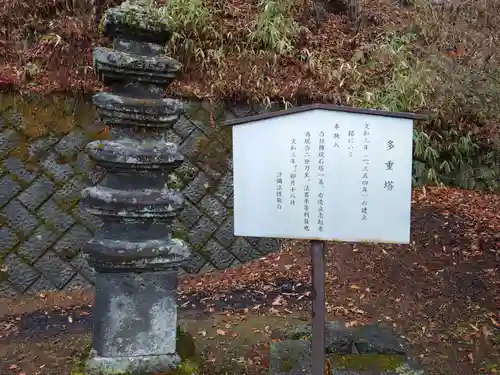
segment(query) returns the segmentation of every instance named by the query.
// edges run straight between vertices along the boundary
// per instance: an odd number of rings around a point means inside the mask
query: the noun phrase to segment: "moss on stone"
[[[16,235],[18,239],[21,243],[27,241],[28,238],[27,237],[23,231],[18,230],[18,231],[15,232]]]
[[[172,31],[170,27],[170,19],[163,14],[165,10],[152,6],[151,2],[145,1],[139,1],[125,1],[118,7],[109,9],[105,14],[102,21],[99,26],[99,30],[101,34],[105,34],[107,26],[112,23],[117,24],[131,28],[147,30],[152,33],[165,34],[170,35]]]
[[[88,357],[90,353],[92,346],[91,341],[89,341],[84,347],[82,350],[80,355],[76,361],[74,367],[71,371],[70,375],[85,375],[85,364]]]
[[[196,347],[194,339],[190,333],[186,331],[179,325],[177,327],[177,331],[176,350],[179,355],[182,359],[193,359],[196,355]]]
[[[186,231],[182,229],[177,228],[172,230],[172,238],[180,239],[184,241],[186,241],[188,240],[187,233]]]
[[[69,211],[70,210],[79,203],[80,199],[80,197],[67,197],[60,199],[56,199],[56,202],[57,206],[65,211]]]
[[[172,371],[167,374],[163,374],[166,375],[197,375],[200,373],[199,366],[198,364],[188,359],[184,359],[186,360],[182,360],[178,367]]]
[[[31,184],[26,181],[20,178],[16,175],[12,173],[7,173],[7,177],[8,175],[13,181],[17,183],[24,189],[25,189]]]
[[[181,359],[180,364],[173,370],[166,373],[162,373],[157,375],[198,375],[200,367],[200,358],[196,350],[196,346],[194,338],[186,331],[178,325],[177,328],[177,332],[176,351]],[[92,346],[90,341],[82,350],[81,354],[75,363],[74,367],[69,375],[87,375],[85,368],[87,360],[90,354]],[[120,375],[130,375],[129,373],[120,373]]]
[[[168,175],[167,184],[170,190],[171,189],[178,190],[182,189],[184,184],[183,183],[182,178],[178,177],[175,173],[172,173]]]
[[[377,354],[355,354],[349,355],[329,354],[328,358],[332,367],[336,369],[342,370],[365,371],[373,369],[380,371],[393,371],[404,364],[404,356],[399,355]]]
[[[37,139],[52,133],[61,134],[65,134],[73,130],[76,122],[74,114],[76,105],[80,100],[75,101],[68,97],[60,95],[33,95],[25,96],[17,94],[4,94],[0,96],[0,111],[7,124],[16,128],[20,131],[29,139]]]
[[[288,372],[292,371],[293,368],[296,367],[297,363],[297,359],[290,356],[290,357],[285,358],[280,361],[280,371],[283,372]]]
[[[19,254],[17,254],[19,258],[21,263],[31,265],[32,263],[30,259],[23,255],[18,253]]]
[[[40,168],[39,164],[40,160],[46,153],[47,149],[40,148],[35,154],[31,148],[32,142],[38,139],[47,139],[47,137],[54,136],[56,140],[74,130],[77,125],[86,128],[96,119],[96,113],[88,99],[84,97],[61,95],[39,95],[35,94],[23,95],[12,93],[1,93],[0,98],[0,116],[3,120],[5,127],[16,130],[17,134],[13,138],[15,142],[12,146],[8,155],[21,161],[28,172],[38,172]],[[27,186],[23,180],[15,179],[22,186]]]
[[[196,175],[196,169],[193,168],[192,170],[190,167],[190,170],[177,170],[176,172],[179,177],[184,180],[189,180],[193,179]]]

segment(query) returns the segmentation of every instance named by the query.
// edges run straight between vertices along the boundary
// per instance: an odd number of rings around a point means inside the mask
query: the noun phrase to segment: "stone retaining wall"
[[[57,125],[62,118],[55,114],[54,124],[45,125],[44,131],[34,131],[38,116],[31,114],[30,120],[13,106],[0,108],[0,298],[26,293],[31,294],[52,290],[66,290],[91,285],[93,281],[93,270],[89,268],[82,256],[81,247],[101,224],[98,219],[85,212],[78,206],[82,187],[97,183],[103,176],[103,171],[99,170],[90,162],[84,150],[88,142],[102,135],[92,107],[85,103],[83,116],[78,113],[78,104],[70,112],[76,125],[69,130],[61,131]],[[193,255],[185,271],[191,273],[227,268],[262,256],[278,248],[279,244],[274,240],[251,238],[234,238],[232,224],[232,174],[229,130],[220,129],[217,124],[226,119],[256,114],[264,109],[249,106],[231,107],[211,106],[207,103],[189,102],[186,106],[186,113],[171,131],[171,136],[176,138],[186,159],[175,175],[169,177],[169,184],[181,189],[187,199],[187,205],[175,227],[174,236],[186,239],[193,249]]]

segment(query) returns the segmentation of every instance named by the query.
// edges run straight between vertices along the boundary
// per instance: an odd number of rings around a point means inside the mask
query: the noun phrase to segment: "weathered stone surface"
[[[231,247],[231,251],[242,264],[250,260],[257,258],[258,254],[255,248],[244,238],[238,237]]]
[[[230,267],[233,263],[235,261],[235,257],[231,253],[215,240],[211,239],[207,243],[202,250],[202,253],[206,255],[206,256],[217,269],[221,269]]]
[[[164,56],[139,56],[131,54],[127,52],[98,47],[93,50],[93,58],[100,76],[105,83],[111,83],[116,80],[121,80],[126,77],[128,80],[159,85],[168,85],[175,79],[181,68],[181,64],[176,60],[172,58]]]
[[[207,262],[208,260],[204,257],[198,252],[194,252],[185,263],[184,268],[188,273],[196,273],[200,272],[200,271]]]
[[[65,158],[71,160],[75,158],[79,152],[81,152],[84,148],[88,138],[86,132],[82,129],[77,128],[61,138],[61,140],[55,145],[54,149],[57,153]]]
[[[355,342],[358,352],[367,354],[372,353],[395,354],[404,354],[405,350],[402,341],[395,336],[391,329],[387,327],[375,324],[373,325],[367,325],[357,328],[354,332],[355,338]]]
[[[18,295],[18,293],[7,280],[0,280],[0,298],[10,298],[14,297]]]
[[[271,375],[310,375],[312,370],[311,353],[311,345],[309,341],[291,340],[286,340],[277,343],[273,342],[270,346],[270,358],[269,363]]]
[[[189,159],[185,158],[185,159],[181,165],[177,168],[176,172],[179,177],[186,183],[188,183],[192,181],[197,175],[199,171],[199,168],[189,161]]]
[[[74,276],[75,270],[65,262],[60,259],[56,254],[51,251],[47,251],[41,258],[39,258],[35,264],[36,269],[37,269],[49,280],[54,284],[57,288],[62,289],[67,282]]]
[[[181,152],[188,157],[194,158],[199,152],[199,143],[206,143],[208,139],[203,134],[200,130],[196,129],[183,141],[180,147]]]
[[[9,176],[7,175],[0,178],[0,206],[6,205],[7,203],[21,191],[21,186],[16,182]]]
[[[5,169],[12,174],[16,176],[17,180],[24,184],[30,183],[37,177],[37,173],[32,171],[27,170],[24,162],[18,158],[14,157],[9,157],[11,158],[5,159],[3,164]]]
[[[197,244],[205,244],[215,231],[217,227],[211,220],[204,216],[202,216],[189,232],[188,237],[190,243]]]
[[[133,273],[97,273],[97,283],[95,311],[96,319],[93,332],[94,340],[93,351],[89,360],[87,368],[92,373],[100,374],[107,370],[117,371],[125,368],[133,373],[139,373],[149,374],[174,368],[179,362],[179,358],[176,353],[176,328],[177,324],[175,287],[177,276],[176,272],[147,272],[139,274]]]
[[[211,186],[211,182],[205,175],[203,172],[200,172],[183,191],[184,195],[188,198],[194,203],[198,203],[208,191]]]
[[[168,98],[154,99],[142,98],[124,97],[105,92],[97,93],[93,98],[93,102],[97,106],[99,115],[104,123],[108,124],[125,125],[130,126],[135,125],[155,128],[159,127],[164,128],[170,128],[179,118],[183,111],[183,105],[181,101]],[[172,143],[176,142],[167,137]]]
[[[214,192],[215,197],[219,199],[221,202],[225,202],[232,196],[233,190],[233,176],[231,171],[229,171],[221,177],[217,184],[217,189],[215,193]]]
[[[54,191],[54,185],[47,177],[43,175],[36,179],[33,184],[26,189],[20,194],[19,199],[27,208],[33,211],[37,209],[40,205],[52,195]]]
[[[110,127],[111,138],[90,142],[85,149],[92,160],[108,172],[99,185],[83,189],[81,203],[88,212],[102,219],[103,225],[82,248],[90,265],[95,268],[96,298],[94,313],[92,351],[86,365],[88,374],[125,373],[147,375],[157,373],[167,373],[176,368],[180,361],[176,348],[177,316],[176,292],[178,272],[190,255],[189,247],[182,239],[173,237],[181,228],[178,222],[174,232],[173,224],[186,203],[179,187],[186,182],[174,173],[185,159],[177,144],[182,140],[171,128],[183,111],[182,103],[177,100],[163,98],[164,87],[175,78],[181,67],[176,60],[161,54],[161,49],[154,43],[169,34],[167,19],[162,19],[154,8],[126,2],[119,7],[107,11],[102,23],[105,34],[112,36],[114,49],[96,47],[93,52],[94,62],[98,75],[103,82],[111,86],[110,91],[94,95],[93,100],[102,121]],[[206,242],[205,234],[198,228],[192,234]],[[219,254],[221,250],[212,246],[206,250]]]
[[[345,355],[329,354],[326,358],[329,363],[330,375],[423,375],[423,371],[415,367],[406,360],[404,356],[398,356],[385,354],[371,355],[363,354],[365,355],[355,354]],[[310,375],[312,370],[311,351],[310,341],[304,340],[288,340],[280,342],[272,342],[270,348],[270,375]]]
[[[34,233],[25,241],[18,247],[17,252],[20,256],[30,264],[32,264],[41,256],[46,252],[57,239],[58,235],[52,228],[43,225],[38,227]]]
[[[20,234],[27,236],[36,229],[38,225],[38,221],[36,217],[27,210],[24,207],[18,200],[13,200],[6,206],[0,211],[3,216],[6,220],[10,227],[16,230]]]
[[[90,267],[87,261],[84,257],[84,254],[81,250],[70,262],[71,266],[79,273],[83,275],[86,279],[93,283],[95,282],[95,273],[96,275],[94,268]]]
[[[280,246],[281,241],[277,239],[269,238],[259,238],[255,246],[257,251],[264,255],[272,252],[279,248]]]
[[[85,243],[89,241],[92,235],[86,228],[81,225],[77,224],[74,226],[64,234],[62,238],[58,240],[53,247],[53,250],[58,254],[60,258],[67,261],[73,259],[78,253]]]
[[[47,136],[36,139],[29,143],[28,148],[28,154],[31,160],[39,160],[43,158],[50,151],[52,146],[56,144],[59,140],[55,135],[51,134]]]
[[[1,256],[5,255],[11,251],[14,246],[18,243],[18,239],[16,235],[12,230],[5,226],[1,226],[3,227],[0,227],[0,256]]]
[[[227,216],[227,209],[216,199],[212,196],[206,195],[199,204],[199,207],[215,222],[220,225]]]
[[[187,138],[196,128],[197,127],[187,119],[186,116],[180,116],[179,120],[174,124],[173,128],[176,134],[178,134],[181,140],[183,140]]]
[[[20,142],[21,138],[19,134],[14,130],[13,129],[9,129],[3,130],[3,128],[0,132],[0,158],[3,158]]]
[[[64,291],[68,291],[81,290],[81,289],[91,287],[91,283],[85,278],[78,274],[76,274],[70,282],[64,286]]]
[[[228,218],[222,225],[220,225],[214,236],[220,243],[227,247],[228,247],[233,243],[235,239],[234,232],[234,227],[232,218]]]
[[[63,185],[54,192],[53,198],[57,205],[67,211],[77,204],[81,197],[80,193],[82,189],[85,185],[84,180],[82,176],[76,176],[70,180]]]
[[[77,272],[83,280],[93,281],[94,273],[80,254],[81,243],[102,227],[102,220],[82,209],[79,203],[81,198],[80,190],[86,185],[99,183],[105,175],[103,169],[94,165],[84,151],[85,141],[95,136],[95,128],[76,128],[69,133],[59,136],[54,133],[32,141],[29,145],[26,159],[13,151],[22,139],[14,128],[0,131],[0,169],[4,174],[0,176],[0,250],[0,256],[15,251],[27,267],[37,267],[33,264],[50,250]],[[179,102],[159,99],[148,102],[151,107],[160,103],[171,105],[170,109],[152,108],[149,115],[143,117],[130,100],[128,106],[120,107],[119,100],[107,93],[103,97],[101,114],[105,116],[118,115],[119,120],[111,124],[124,125],[129,120],[154,129],[164,126],[169,142],[184,142],[184,159],[178,168],[165,179],[170,189],[179,189],[187,195],[179,219],[182,226],[175,226],[175,235],[187,240],[194,250],[184,269],[190,272],[204,272],[215,269],[221,269],[254,259],[279,248],[279,242],[269,244],[267,240],[251,239],[236,239],[232,233],[232,176],[230,159],[222,169],[215,171],[198,157],[198,143],[218,136],[207,122],[210,116],[210,107],[201,103],[187,104],[188,113],[178,115]],[[67,278],[63,276],[55,284],[45,277],[39,278],[30,288],[38,290],[44,286],[59,289],[58,285],[63,285]],[[212,251],[203,254],[204,247],[220,249],[220,255]],[[154,111],[164,117],[158,122],[152,121]],[[17,286],[5,281],[16,293],[20,292]],[[209,246],[210,239],[222,247]],[[220,115],[214,108],[214,119]],[[207,228],[201,228],[204,223],[209,223]]]
[[[41,275],[33,269],[20,259],[18,255],[13,253],[9,253],[3,260],[3,264],[6,268],[6,272],[8,280],[19,290],[23,292],[29,288],[38,278]]]
[[[64,163],[60,158],[55,152],[49,152],[39,163],[44,169],[47,174],[53,181],[57,183],[61,183],[65,182],[74,175],[74,169],[69,165]]]
[[[191,226],[200,218],[201,214],[201,213],[198,208],[188,201],[186,201],[183,211],[180,213],[179,217],[187,226]]]
[[[227,199],[225,203],[226,207],[231,208],[235,207],[234,206],[234,198],[232,193],[231,196]]]
[[[87,228],[93,232],[94,232],[102,228],[103,224],[101,219],[90,214],[79,204],[73,208],[71,212],[73,216]]]
[[[102,24],[102,31],[105,36],[112,38],[119,36],[125,37],[127,39],[135,40],[143,42],[156,43],[159,45],[156,49],[151,51],[153,53],[161,53],[160,45],[162,47],[171,37],[171,32],[168,19],[163,17],[159,14],[151,7],[145,6],[139,2],[135,1],[125,1],[119,7],[111,8],[104,14]]]
[[[71,227],[74,223],[73,217],[68,214],[58,207],[55,202],[51,199],[49,199],[41,206],[37,212],[40,218],[43,219],[45,224],[53,229],[54,231],[62,233]]]
[[[380,354],[405,354],[405,349],[402,342],[389,327],[377,324],[348,328],[344,325],[338,322],[327,322],[325,329],[325,340],[327,353],[352,353],[352,345],[355,345],[358,353],[365,354],[377,353]],[[306,336],[310,336],[312,331],[310,324],[305,324],[289,330],[276,332],[278,336],[284,339],[298,339]]]
[[[30,286],[26,293],[27,295],[36,296],[40,293],[42,292],[53,291],[57,291],[58,289],[52,282],[43,276],[41,276],[37,281]]]
[[[406,354],[397,337],[391,330],[383,326],[374,325],[351,328],[346,328],[343,324],[336,322],[328,322],[325,327],[326,355],[331,375],[423,375],[423,371],[414,362],[407,358]],[[310,374],[312,369],[311,356],[311,326],[306,324],[290,330],[280,331],[274,334],[282,340],[272,343],[270,349],[270,375],[289,375]],[[361,352],[357,349],[364,345],[368,346],[370,351]]]

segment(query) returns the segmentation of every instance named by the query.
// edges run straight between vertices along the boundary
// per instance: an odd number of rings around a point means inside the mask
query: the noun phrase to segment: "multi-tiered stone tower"
[[[168,22],[155,10],[139,3],[124,2],[120,7],[110,9],[105,13],[101,25],[103,34],[113,40],[113,49],[96,47],[93,53],[95,67],[100,79],[110,88],[109,92],[101,92],[92,97],[102,120],[109,128],[109,139],[91,142],[87,147],[88,154],[96,164],[106,169],[108,175],[99,186],[86,188],[83,192],[82,204],[91,213],[103,219],[104,226],[84,248],[90,265],[96,269],[96,298],[94,312],[92,351],[86,366],[88,374],[140,374],[167,373],[178,365],[180,360],[176,352],[177,307],[175,291],[179,267],[190,255],[189,249],[183,241],[172,237],[172,221],[183,207],[184,200],[180,192],[167,187],[167,175],[181,164],[182,158],[177,145],[167,137],[167,131],[177,121],[183,110],[182,102],[164,98],[165,87],[171,83],[182,67],[177,61],[161,54],[171,35]]]

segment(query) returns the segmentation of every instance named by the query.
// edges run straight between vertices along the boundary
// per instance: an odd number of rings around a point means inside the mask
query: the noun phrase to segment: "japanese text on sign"
[[[318,239],[348,241],[369,241],[406,243],[409,239],[412,155],[412,120],[353,113],[313,110],[313,111],[258,121],[253,124],[235,126],[233,130],[235,234],[243,236]]]

